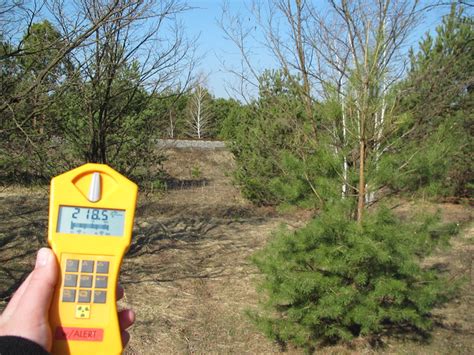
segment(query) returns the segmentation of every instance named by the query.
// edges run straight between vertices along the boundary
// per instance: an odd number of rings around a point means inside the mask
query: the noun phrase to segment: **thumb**
[[[57,280],[58,268],[55,256],[51,249],[43,248],[38,251],[35,268],[31,274],[31,278],[27,287],[24,291],[18,306],[18,313],[23,315],[28,318],[23,319],[30,319],[33,324],[43,323],[48,321],[48,314],[52,297]]]

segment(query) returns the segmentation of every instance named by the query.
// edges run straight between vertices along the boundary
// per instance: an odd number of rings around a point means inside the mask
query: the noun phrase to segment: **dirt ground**
[[[170,175],[167,191],[163,194],[142,192],[138,206],[132,246],[124,261],[120,280],[125,289],[125,297],[119,306],[134,308],[138,319],[130,332],[132,336],[125,354],[146,354],[237,353],[249,354],[282,352],[279,346],[263,337],[246,318],[245,310],[256,306],[255,280],[259,275],[248,259],[256,250],[263,247],[273,231],[283,224],[291,228],[302,226],[309,215],[303,212],[283,216],[270,209],[256,208],[243,199],[229,176],[234,167],[231,155],[224,150],[170,150],[164,167]],[[463,227],[462,232],[452,240],[450,249],[440,251],[425,263],[427,267],[436,266],[456,279],[465,277],[460,295],[445,306],[432,312],[436,324],[431,340],[415,341],[409,338],[383,338],[375,349],[367,339],[357,339],[352,344],[321,349],[322,353],[459,354],[474,354],[474,273],[473,268],[474,234],[471,208],[464,205],[402,204],[396,211],[402,216],[419,209],[436,211],[440,207],[444,221],[459,222]],[[8,187],[0,191],[0,309],[4,306],[13,292],[32,267],[36,250],[46,243],[48,189],[29,189]],[[285,349],[286,353],[303,353],[295,349]]]

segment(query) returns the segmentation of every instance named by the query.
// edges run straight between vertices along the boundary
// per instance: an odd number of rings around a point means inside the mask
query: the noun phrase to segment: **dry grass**
[[[406,341],[406,339],[392,340],[388,341],[390,352],[409,354],[474,354],[474,228],[472,208],[466,205],[452,204],[448,203],[440,205],[424,202],[402,206],[398,209],[398,213],[404,214],[421,210],[430,213],[441,212],[442,221],[446,223],[458,223],[464,226],[460,234],[451,239],[449,249],[438,251],[424,261],[424,266],[438,269],[448,275],[453,282],[463,280],[458,296],[442,307],[433,310],[433,318],[435,326],[431,338],[423,343]]]
[[[245,354],[278,353],[282,351],[279,346],[263,337],[253,326],[244,314],[245,310],[258,304],[254,281],[258,277],[256,269],[249,261],[249,256],[256,250],[263,247],[271,234],[281,224],[288,224],[293,228],[303,225],[306,215],[280,216],[270,209],[255,208],[245,201],[232,183],[228,175],[234,167],[231,155],[224,151],[170,150],[165,167],[173,183],[165,194],[142,194],[137,212],[134,242],[123,264],[121,281],[125,289],[125,298],[121,303],[121,307],[131,307],[137,312],[137,321],[131,330],[132,338],[125,354],[168,354],[241,353]],[[423,343],[401,338],[382,339],[382,347],[372,348],[367,339],[357,339],[349,345],[324,348],[323,353],[340,354],[363,354],[383,353],[406,354],[469,354],[474,352],[473,285],[473,223],[459,236],[453,238],[451,250],[442,251],[427,261],[427,266],[437,265],[454,277],[466,276],[467,280],[459,297],[433,313],[436,323],[432,340]],[[32,267],[35,251],[46,242],[47,193],[43,190],[34,191],[16,188],[0,192],[0,295],[4,305],[13,291]],[[404,204],[396,212],[402,216],[411,214],[415,210],[434,210],[441,206],[444,221],[469,223],[472,219],[472,209],[465,206],[447,204],[441,205],[426,204],[420,205]],[[286,349],[287,353],[302,353],[298,350]]]
[[[243,199],[228,176],[234,167],[231,156],[226,151],[205,151],[177,150],[168,152],[169,159],[165,165],[166,171],[177,181],[193,181],[195,186],[177,184],[161,198],[151,197],[142,201],[137,220],[136,246],[131,248],[131,254],[124,264],[122,279],[126,291],[125,306],[134,308],[137,312],[138,320],[132,331],[132,339],[127,350],[127,354],[183,353],[272,353],[280,351],[278,346],[268,341],[254,329],[244,314],[246,308],[254,304],[257,296],[254,285],[256,271],[249,261],[249,256],[257,249],[263,246],[269,235],[285,220],[270,210],[254,208]],[[298,225],[299,221],[294,219],[293,224]]]
[[[24,279],[32,267],[37,249],[46,245],[46,241],[48,196],[44,190],[40,189],[31,190],[18,187],[12,187],[4,190],[0,193],[0,308],[9,299],[12,293]]]

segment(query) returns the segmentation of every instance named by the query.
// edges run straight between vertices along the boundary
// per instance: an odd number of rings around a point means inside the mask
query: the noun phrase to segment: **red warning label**
[[[57,340],[67,340],[90,341],[103,341],[103,333],[104,333],[103,329],[95,328],[78,328],[60,327],[56,327],[55,338]]]

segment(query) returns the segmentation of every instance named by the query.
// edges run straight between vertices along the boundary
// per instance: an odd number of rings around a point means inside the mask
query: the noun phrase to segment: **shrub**
[[[438,241],[441,229],[433,227],[433,223],[402,223],[386,208],[368,216],[361,226],[349,218],[349,208],[341,203],[328,208],[305,227],[295,232],[280,231],[266,247],[255,255],[253,261],[264,275],[259,287],[262,297],[262,309],[248,313],[259,328],[269,337],[280,342],[292,344],[310,349],[324,343],[350,339],[360,335],[377,335],[393,327],[415,329],[423,333],[429,330],[431,323],[429,316],[432,307],[446,299],[449,291],[442,279],[434,270],[426,270],[420,267],[418,259]]]
[[[235,157],[237,165],[234,178],[246,198],[259,205],[298,205],[306,207],[318,207],[322,200],[322,195],[326,200],[340,195],[340,184],[337,179],[342,161],[338,154],[334,155],[333,142],[324,135],[316,137],[319,115],[316,111],[310,114],[306,110],[301,95],[300,79],[296,77],[289,78],[281,71],[265,71],[260,78],[259,99],[230,112],[223,124],[221,135],[228,141],[228,145]]]

